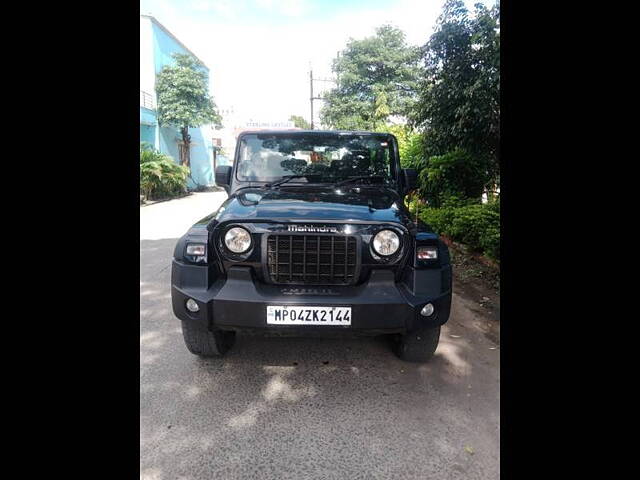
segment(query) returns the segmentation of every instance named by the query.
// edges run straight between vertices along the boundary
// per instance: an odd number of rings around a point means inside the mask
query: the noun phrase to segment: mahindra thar
[[[238,137],[233,164],[215,168],[215,182],[226,190],[228,198],[217,211],[196,223],[176,244],[172,264],[171,289],[173,313],[181,320],[184,339],[189,352],[205,357],[222,355],[232,346],[237,333],[279,335],[337,334],[388,335],[398,356],[408,361],[425,362],[432,356],[438,344],[441,326],[450,316],[452,273],[448,248],[428,225],[411,218],[403,197],[416,187],[416,170],[401,169],[396,137],[384,133],[302,130],[264,131],[242,132]]]

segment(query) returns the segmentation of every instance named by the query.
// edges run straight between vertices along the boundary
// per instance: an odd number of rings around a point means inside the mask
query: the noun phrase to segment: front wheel
[[[219,357],[224,355],[233,345],[235,341],[235,332],[230,332],[217,330],[212,332],[206,329],[199,328],[190,322],[182,321],[182,329],[184,340],[188,350],[193,354],[203,357]]]
[[[398,357],[406,361],[424,363],[430,360],[438,346],[440,333],[440,326],[433,328],[425,328],[416,330],[403,335],[399,335],[396,340],[395,351]]]

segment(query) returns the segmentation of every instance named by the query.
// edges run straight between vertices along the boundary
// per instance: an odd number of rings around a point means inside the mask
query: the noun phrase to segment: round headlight
[[[397,234],[390,230],[382,230],[375,235],[373,239],[373,249],[379,254],[384,256],[388,256],[393,254],[397,252],[400,246],[400,240]]]
[[[247,251],[251,246],[251,238],[250,234],[246,229],[239,227],[236,227],[229,229],[225,235],[224,240],[226,246],[231,252],[236,253],[243,253]]]

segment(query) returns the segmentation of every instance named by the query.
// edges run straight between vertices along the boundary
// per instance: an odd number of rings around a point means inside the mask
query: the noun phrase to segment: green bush
[[[141,143],[140,150],[140,190],[146,199],[153,199],[155,200],[174,197],[186,192],[187,188],[187,179],[189,172],[187,167],[176,164],[172,157],[160,153],[154,150],[147,144]]]
[[[474,204],[459,206],[449,204],[440,208],[420,208],[419,213],[420,218],[436,232],[447,236],[458,242],[465,244],[473,250],[498,260],[500,256],[500,207],[499,200],[485,204]],[[408,207],[413,208],[415,213],[415,204]]]
[[[484,168],[484,164],[476,157],[461,149],[456,149],[443,155],[433,156],[428,159],[425,167],[419,172],[419,188],[422,197],[426,199],[429,205],[433,207],[442,207],[453,199],[457,202],[469,200],[473,202],[479,201],[482,195],[484,187],[488,180],[488,175]]]

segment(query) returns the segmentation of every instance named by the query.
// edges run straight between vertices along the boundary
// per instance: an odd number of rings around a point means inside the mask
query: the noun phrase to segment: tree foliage
[[[291,115],[289,119],[289,121],[293,122],[295,127],[305,129],[310,129],[310,124],[301,116],[295,115]]]
[[[483,184],[495,184],[499,176],[499,146],[500,136],[499,121],[500,117],[499,100],[500,83],[499,74],[499,39],[499,5],[488,9],[482,4],[476,4],[474,15],[470,16],[462,0],[447,0],[435,31],[423,49],[424,77],[419,86],[419,99],[411,117],[413,124],[423,128],[425,133],[425,157],[434,157],[433,163],[443,162],[442,156],[459,149],[465,150],[467,159],[475,164],[473,168],[479,175]],[[466,195],[477,191],[473,184],[464,190]]]
[[[185,147],[184,153],[179,163],[189,165],[189,148],[191,139],[188,131],[190,127],[195,128],[208,124],[214,124],[217,128],[221,128],[221,117],[213,100],[208,94],[208,76],[201,63],[190,55],[173,53],[175,64],[164,66],[157,76],[156,83],[158,123],[162,126],[171,126],[180,129]]]
[[[430,157],[419,174],[421,196],[433,207],[438,207],[448,204],[456,204],[465,203],[467,199],[476,200],[481,199],[485,183],[485,177],[483,173],[485,166],[484,162],[478,157],[470,154],[466,151],[461,149],[456,149],[443,155],[434,156]]]
[[[403,116],[407,114],[414,102],[418,69],[419,50],[406,44],[404,32],[388,24],[378,28],[375,35],[361,40],[350,39],[342,53],[334,60],[332,68],[337,77],[337,87],[329,91],[325,97],[325,103],[321,111],[322,123],[331,128],[351,130],[375,130],[378,126],[383,125],[389,117],[394,115]]]
[[[398,142],[399,155],[402,168],[412,168],[418,170],[422,169],[424,166],[423,156],[422,135],[407,124],[394,124],[377,127],[376,131],[385,133],[389,133],[395,136]]]
[[[158,100],[157,110],[159,125],[170,125],[178,128],[187,127],[194,128],[211,123],[221,128],[221,117],[218,112],[215,103],[208,93],[208,78],[202,64],[190,55],[173,53],[176,65],[166,65],[157,76],[156,88]]]

